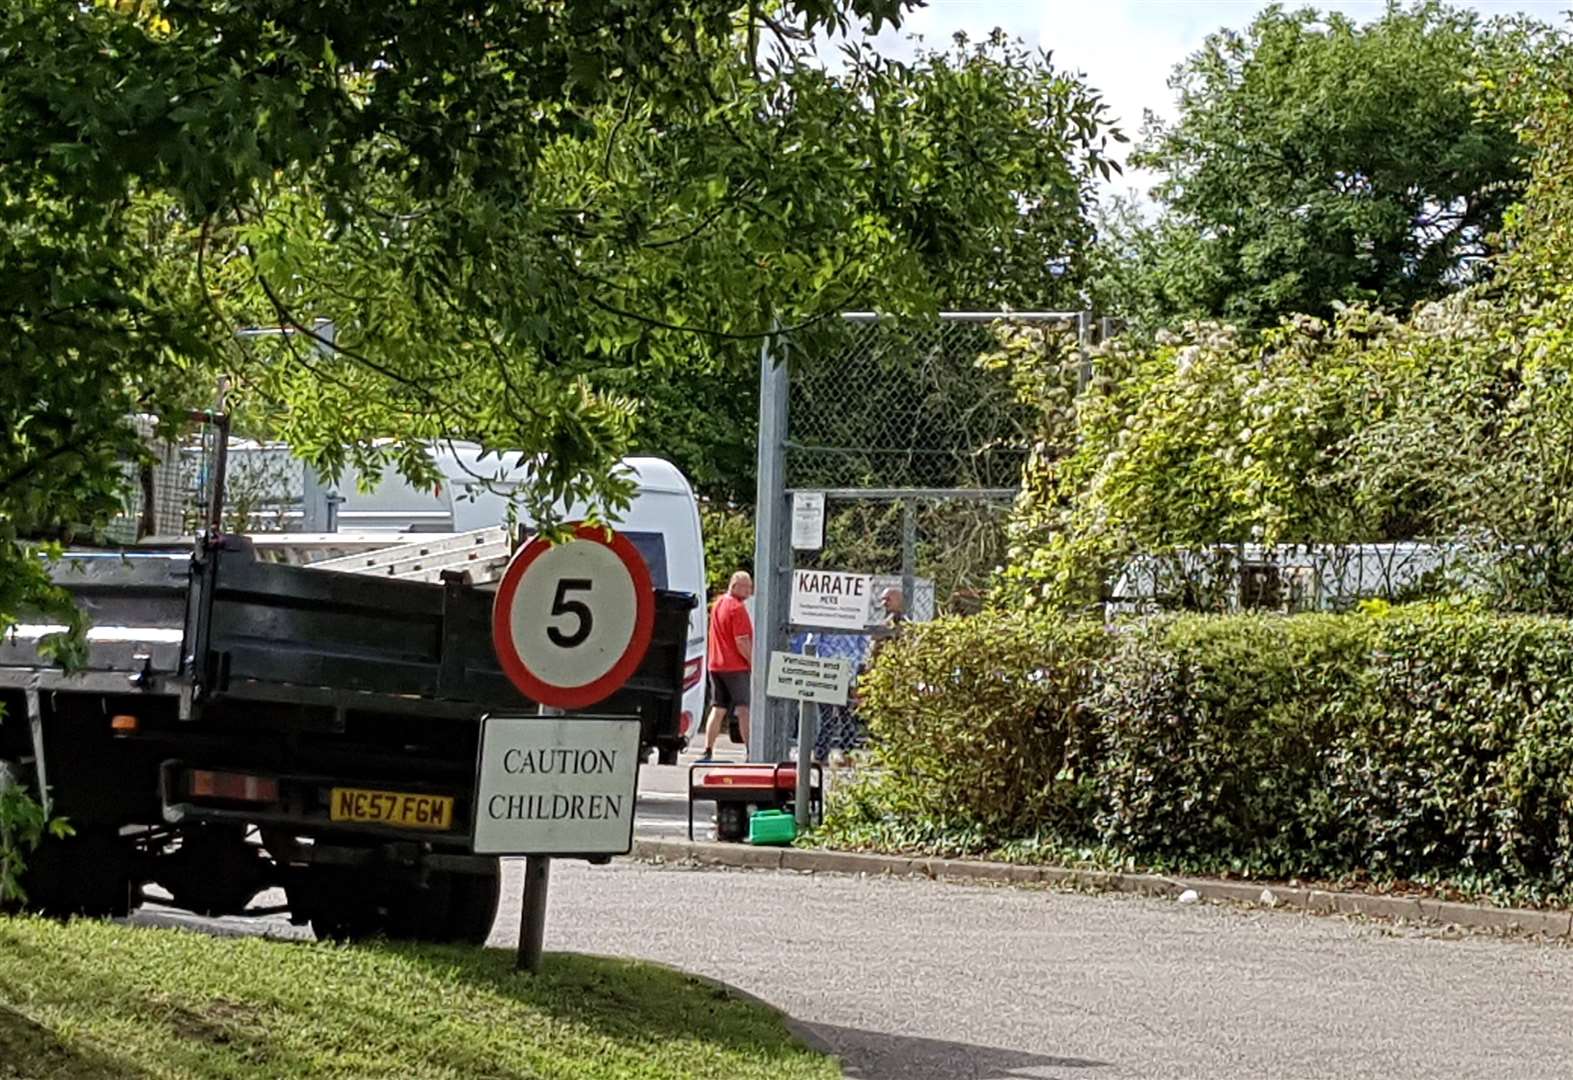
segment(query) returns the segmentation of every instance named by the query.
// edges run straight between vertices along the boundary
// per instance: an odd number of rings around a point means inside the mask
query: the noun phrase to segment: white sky
[[[1144,108],[1172,117],[1172,99],[1166,81],[1174,66],[1200,47],[1208,34],[1221,27],[1242,28],[1267,4],[1254,0],[933,0],[926,7],[910,13],[901,32],[887,31],[876,40],[881,50],[893,56],[911,52],[902,40],[909,32],[921,35],[929,47],[946,47],[955,31],[980,39],[997,26],[1032,46],[1051,50],[1056,67],[1084,72],[1090,85],[1100,90],[1128,137],[1138,136]],[[1573,0],[1454,0],[1454,6],[1473,8],[1487,15],[1523,13],[1548,23],[1564,25]],[[1380,16],[1386,5],[1378,0],[1292,0],[1283,5],[1291,10],[1306,6],[1341,11],[1362,21]],[[1151,177],[1128,172],[1110,185],[1116,192],[1136,188],[1144,194]]]

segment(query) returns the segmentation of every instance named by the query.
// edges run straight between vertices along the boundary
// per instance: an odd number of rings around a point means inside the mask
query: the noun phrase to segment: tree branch
[[[338,344],[323,337],[314,330],[302,324],[286,306],[264,276],[258,271],[256,278],[283,325],[292,328],[316,343],[327,347],[336,355],[342,355],[393,382],[417,393],[431,403],[436,403],[436,398],[428,385],[421,381],[409,377],[354,351],[346,349]]]

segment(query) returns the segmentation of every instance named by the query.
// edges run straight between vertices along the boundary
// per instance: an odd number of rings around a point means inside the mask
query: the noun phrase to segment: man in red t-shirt
[[[712,760],[715,745],[720,732],[726,727],[728,712],[736,711],[740,734],[745,744],[748,738],[750,691],[750,664],[752,648],[752,622],[744,603],[753,592],[752,579],[746,571],[738,571],[731,576],[727,592],[716,601],[710,613],[708,646],[709,681],[712,706],[707,722],[705,754],[700,761]]]

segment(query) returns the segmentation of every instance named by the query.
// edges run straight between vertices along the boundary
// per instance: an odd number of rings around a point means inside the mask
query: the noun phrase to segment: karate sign
[[[860,631],[866,629],[869,603],[870,579],[868,575],[796,569],[793,574],[789,616],[791,624],[804,627],[845,629]]]

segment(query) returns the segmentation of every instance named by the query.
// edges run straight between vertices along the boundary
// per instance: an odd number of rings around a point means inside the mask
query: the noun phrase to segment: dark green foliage
[[[1087,812],[1083,783],[1095,744],[1089,741],[1092,730],[1080,701],[1107,638],[1098,625],[1020,616],[953,618],[913,627],[882,649],[878,663],[859,682],[860,705],[875,735],[891,792],[899,791],[901,811],[945,824],[973,824],[1004,837],[1043,826],[1073,830]]]
[[[729,507],[706,503],[701,509],[707,589],[709,596],[715,596],[726,590],[731,574],[739,570],[753,571],[755,548],[755,529],[752,509]]]
[[[1337,841],[1330,858],[1353,857],[1376,872],[1411,877],[1444,874],[1459,881],[1565,894],[1573,889],[1573,634],[1565,620],[1461,614],[1423,608],[1417,615],[1379,620],[1373,656],[1342,706],[1348,730],[1327,755],[1318,813],[1307,815],[1308,831]]]
[[[1104,722],[1096,777],[1101,801],[1095,825],[1104,842],[1160,857],[1179,859],[1248,855],[1251,862],[1287,873],[1307,841],[1298,812],[1316,782],[1322,751],[1337,739],[1335,703],[1346,699],[1369,650],[1369,620],[1325,615],[1295,617],[1187,618],[1124,631],[1089,694],[1089,709]]]
[[[1152,227],[1117,213],[1106,225],[1116,263],[1098,286],[1125,317],[1157,325],[1184,316],[1222,317],[1242,326],[1266,327],[1293,313],[1330,317],[1337,303],[1368,302],[1399,312],[1478,279],[1505,211],[1522,191],[1526,173],[1515,127],[1523,113],[1481,106],[1481,97],[1503,73],[1532,65],[1553,35],[1522,18],[1483,19],[1471,12],[1434,2],[1394,5],[1366,25],[1334,12],[1269,6],[1242,31],[1220,30],[1176,69],[1169,83],[1178,97],[1178,120],[1151,124],[1131,163],[1161,173],[1154,192],[1164,212]]]
[[[1180,616],[1118,629],[993,615],[916,627],[886,649],[866,684],[864,706],[883,769],[831,815],[828,834],[851,842],[987,850],[1026,843],[1057,858],[1096,851],[1112,861],[1283,877],[1417,881],[1533,900],[1573,896],[1573,628],[1564,621],[1432,605],[1339,616]]]

